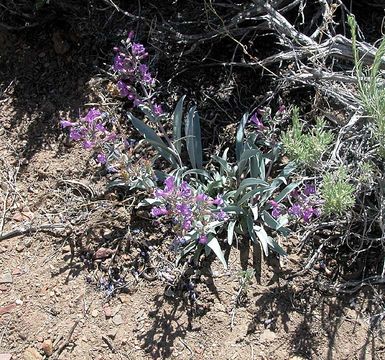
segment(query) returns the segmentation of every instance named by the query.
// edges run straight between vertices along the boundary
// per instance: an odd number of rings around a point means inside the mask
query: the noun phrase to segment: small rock
[[[91,312],[92,317],[97,317],[98,315],[98,311],[99,310],[95,309]]]
[[[63,254],[68,253],[72,252],[71,251],[71,249],[70,245],[67,245],[62,248],[62,252]]]
[[[37,350],[38,349],[32,348],[28,348],[24,351],[23,355],[23,359],[26,360],[43,360],[43,358]]]
[[[20,275],[22,274],[22,270],[19,268],[15,268],[14,270],[13,268],[12,275]]]
[[[46,340],[42,342],[41,347],[43,351],[47,356],[51,356],[53,353],[53,344],[51,340],[49,339]]]
[[[19,242],[16,246],[16,251],[18,252],[22,252],[24,249],[24,245],[20,243]]]
[[[116,325],[118,326],[124,323],[122,316],[120,314],[116,314],[112,319],[112,322]]]
[[[24,302],[20,299],[16,299],[15,301],[16,305],[22,305],[23,303]]]
[[[274,332],[268,329],[267,329],[262,332],[260,336],[260,341],[263,342],[267,342],[275,340],[277,336]]]
[[[110,306],[108,305],[104,305],[103,308],[104,314],[106,318],[108,318],[112,317],[112,311]]]
[[[37,336],[36,339],[37,342],[43,342],[44,340],[45,339],[41,336]]]
[[[110,329],[107,334],[108,337],[112,339],[115,339],[118,330],[115,328],[111,329]]]
[[[6,353],[0,353],[0,360],[11,360],[12,356],[12,354]]]
[[[7,273],[3,273],[0,277],[0,284],[13,283],[13,281],[12,274],[8,272]]]

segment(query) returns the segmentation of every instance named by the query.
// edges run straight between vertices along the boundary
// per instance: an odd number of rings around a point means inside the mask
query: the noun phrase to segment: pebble
[[[23,244],[19,243],[16,245],[16,251],[18,252],[22,252],[24,249],[25,248]]]
[[[24,351],[23,356],[23,360],[43,360],[43,358],[37,350],[38,349],[32,348],[28,348]]]
[[[16,305],[22,305],[23,303],[24,302],[20,299],[16,299],[15,301]]]
[[[116,325],[118,326],[124,323],[122,316],[120,314],[116,314],[112,319],[112,322]]]
[[[50,339],[46,339],[41,345],[41,347],[44,352],[47,356],[51,356],[53,353],[53,344],[51,340]]]
[[[94,317],[97,317],[98,315],[98,310],[96,309],[94,309],[91,314],[93,318]]]
[[[12,356],[12,354],[6,353],[0,353],[0,360],[11,360]]]
[[[110,329],[107,334],[108,337],[112,339],[115,339],[118,330],[115,328],[111,329]]]
[[[9,272],[5,273],[3,273],[0,277],[0,284],[13,283],[13,281],[12,274]]]

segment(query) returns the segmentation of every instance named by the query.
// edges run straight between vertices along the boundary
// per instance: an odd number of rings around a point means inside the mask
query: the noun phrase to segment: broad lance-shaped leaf
[[[282,235],[287,236],[290,232],[288,228],[283,227],[282,223],[279,222],[275,219],[265,210],[264,210],[261,215],[262,218],[265,224],[272,229],[280,232]]]
[[[185,130],[187,149],[192,167],[195,168],[202,168],[203,159],[202,150],[201,135],[200,120],[195,105],[188,112]]]
[[[292,183],[288,185],[274,198],[274,201],[278,203],[285,199],[287,195],[291,192],[297,187],[298,187],[299,183]]]
[[[135,128],[144,136],[146,140],[152,144],[162,157],[169,161],[173,166],[177,167],[178,165],[176,160],[177,156],[172,149],[166,146],[162,139],[157,135],[153,129],[148,126],[142,121],[138,119],[131,114],[128,114],[130,120]]]
[[[227,264],[222,251],[221,249],[218,241],[217,238],[213,237],[209,241],[206,246],[213,250],[213,251],[218,258],[222,263],[225,269],[227,269]],[[211,237],[210,235],[209,239]]]
[[[237,161],[239,161],[244,148],[243,140],[244,138],[244,131],[249,115],[248,113],[245,113],[242,118],[236,133],[236,157]]]
[[[234,230],[236,223],[236,221],[230,221],[228,225],[227,232],[227,237],[229,246],[230,245],[232,245],[234,234]]]
[[[181,132],[182,127],[183,111],[183,107],[184,101],[186,96],[184,94],[179,100],[175,108],[173,115],[173,135],[174,145],[176,149],[180,154],[181,151],[181,142],[182,130]]]

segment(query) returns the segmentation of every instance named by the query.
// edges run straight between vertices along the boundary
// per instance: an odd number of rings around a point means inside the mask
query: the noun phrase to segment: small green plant
[[[356,32],[357,25],[354,16],[349,16],[348,21],[352,36],[352,44],[355,66],[355,70],[358,83],[358,87],[361,103],[366,113],[373,119],[374,125],[374,135],[380,146],[379,152],[382,157],[385,157],[385,91],[384,80],[380,72],[380,68],[385,54],[385,36],[382,40],[375,55],[373,63],[370,68],[364,69],[357,45]]]
[[[284,148],[289,158],[302,165],[308,167],[312,167],[319,161],[326,150],[333,140],[333,134],[329,131],[325,130],[325,123],[323,119],[319,118],[316,121],[316,127],[306,134],[303,130],[303,126],[300,122],[299,113],[299,109],[295,106],[292,111],[292,125],[282,136],[282,140]]]
[[[324,203],[323,209],[326,215],[336,214],[341,215],[348,210],[354,206],[355,202],[354,195],[355,191],[355,187],[348,182],[348,177],[346,169],[344,167],[340,167],[337,171],[333,173],[329,173],[325,174],[323,180],[323,184],[321,192]]]

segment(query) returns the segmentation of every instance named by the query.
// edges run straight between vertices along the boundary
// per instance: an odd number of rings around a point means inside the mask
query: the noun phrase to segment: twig
[[[54,235],[58,235],[53,232],[53,230],[56,230],[66,228],[71,229],[71,227],[67,224],[45,224],[34,227],[30,226],[16,229],[9,232],[1,236],[0,237],[0,241],[6,240],[15,237],[28,234],[39,232],[39,231],[51,233]]]
[[[58,359],[60,355],[69,344],[71,340],[73,334],[76,328],[80,321],[79,319],[74,322],[74,323],[68,334],[66,341],[56,350],[52,357],[52,359]]]

